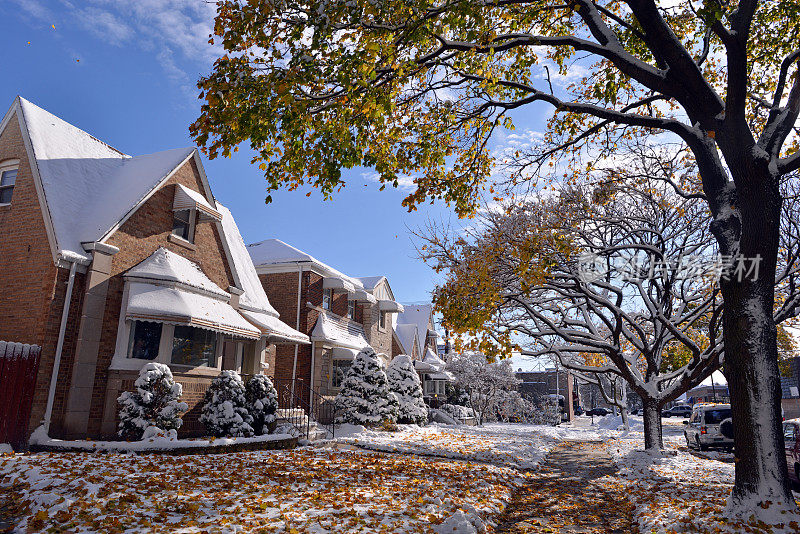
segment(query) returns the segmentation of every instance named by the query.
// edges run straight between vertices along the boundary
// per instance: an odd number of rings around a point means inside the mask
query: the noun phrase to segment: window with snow
[[[210,367],[216,367],[217,333],[208,330],[182,325],[175,325],[174,330],[171,363],[195,367],[205,366]]]
[[[379,315],[379,326],[382,330],[386,328],[386,318],[387,312],[386,312],[381,311]]]
[[[323,309],[330,310],[332,305],[333,290],[329,288],[323,290],[323,294],[322,305]]]
[[[142,321],[132,321],[129,340],[128,357],[133,358],[147,360],[155,360],[158,356],[160,343],[162,332],[162,324],[158,323]]]
[[[0,204],[11,204],[13,192],[18,172],[17,164],[16,162],[12,165],[4,165],[0,164]]]
[[[352,360],[333,360],[333,370],[331,380],[331,386],[334,388],[340,388],[348,371],[352,364]]]
[[[356,306],[356,301],[352,300],[348,300],[348,308],[347,315],[351,320],[355,320]]]
[[[194,242],[194,230],[195,210],[189,209],[179,210],[174,212],[173,227],[172,234],[185,240],[190,242]]]

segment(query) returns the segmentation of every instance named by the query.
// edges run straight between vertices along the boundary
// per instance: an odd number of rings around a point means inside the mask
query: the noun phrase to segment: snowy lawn
[[[397,432],[369,430],[359,426],[344,425],[337,432],[335,442],[358,446],[364,449],[484,462],[497,465],[521,469],[535,468],[551,449],[567,436],[573,435],[582,439],[591,439],[591,432],[538,425],[523,425],[494,423],[480,427],[464,426],[453,426],[433,424],[423,427],[412,425],[400,425]]]
[[[367,452],[301,448],[288,451],[260,451],[229,454],[165,457],[133,454],[47,453],[24,455],[0,455],[0,492],[12,497],[19,516],[18,531],[119,532],[235,532],[243,531],[306,532],[453,532],[452,526],[468,520],[481,530],[484,523],[491,530],[493,515],[501,511],[512,492],[524,481],[524,474],[506,467]]]
[[[636,508],[635,516],[641,531],[651,533],[694,532],[701,533],[734,532],[773,532],[767,528],[760,528],[756,525],[731,524],[726,521],[724,509],[734,481],[733,454],[718,452],[696,453],[687,449],[681,421],[664,419],[664,444],[666,451],[665,455],[653,456],[643,451],[643,436],[641,432],[617,433],[617,437],[606,442],[607,449],[620,469],[619,477],[624,485],[619,490],[628,492]],[[789,518],[784,526],[787,532],[800,532],[800,525],[791,522],[794,518]]]

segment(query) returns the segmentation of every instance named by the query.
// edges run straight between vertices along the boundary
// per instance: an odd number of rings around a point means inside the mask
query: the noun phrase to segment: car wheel
[[[686,440],[687,446],[690,450],[694,448],[688,434],[684,433],[685,438]]]
[[[697,447],[700,451],[704,451],[708,450],[708,447],[702,444],[700,440],[699,436],[696,436],[696,441]]]

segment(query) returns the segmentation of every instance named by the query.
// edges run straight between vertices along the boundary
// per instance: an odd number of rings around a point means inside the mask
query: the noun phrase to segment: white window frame
[[[322,304],[322,308],[326,310],[331,310],[333,301],[333,288],[323,288]],[[326,304],[327,301],[327,306]]]
[[[335,362],[343,361],[344,362],[349,362],[352,367],[353,359],[331,357],[331,368],[329,384],[329,389],[337,391],[341,389],[341,385],[337,386],[334,386],[335,366]]]
[[[173,228],[170,233],[174,238],[180,239],[189,243],[194,244],[195,239],[195,234],[197,218],[197,210],[194,208],[186,208],[188,209],[176,210],[173,211]],[[188,234],[185,238],[182,236],[174,233],[174,222],[177,212],[188,211],[189,213],[189,225]]]
[[[0,180],[3,173],[7,171],[16,170],[17,174],[14,185],[2,187],[4,189],[10,188],[12,191],[12,200],[13,202],[13,191],[16,187],[19,179],[19,160],[15,159],[3,160],[5,161],[0,162]],[[12,202],[6,202],[4,203],[0,203],[0,206],[7,206],[12,204]]]
[[[171,362],[174,332],[174,325],[162,322],[162,332],[158,356],[153,360],[148,360],[129,357],[129,343],[132,321],[126,319],[129,290],[129,284],[125,282],[118,326],[115,354],[112,359],[111,369],[128,370],[139,370],[147,363],[163,363],[182,372],[200,370],[215,374],[222,369],[222,354],[224,337],[222,333],[216,332],[217,340],[216,345],[215,366],[190,366]]]
[[[348,300],[348,306],[347,317],[352,320],[355,320],[356,314],[356,301],[354,300]]]
[[[386,319],[389,312],[383,311],[379,311],[379,321],[378,326],[381,331],[385,331],[386,329]]]

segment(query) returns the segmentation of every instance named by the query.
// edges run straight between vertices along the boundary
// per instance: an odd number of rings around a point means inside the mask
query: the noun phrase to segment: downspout
[[[55,395],[63,348],[73,289],[76,270],[78,262],[72,259],[71,263],[68,283],[63,306],[61,319],[51,378],[43,424],[47,435],[49,435],[50,426]]]
[[[302,289],[301,290],[302,282],[302,277],[303,269],[302,264],[298,263],[298,276],[296,320],[296,330],[299,331],[300,327],[300,312]],[[294,405],[294,395],[295,387],[299,345],[295,343],[292,376],[292,400],[291,404]],[[313,351],[312,356],[313,358]],[[313,374],[313,367],[312,372]]]

